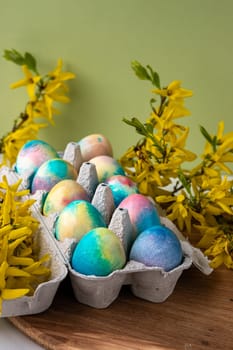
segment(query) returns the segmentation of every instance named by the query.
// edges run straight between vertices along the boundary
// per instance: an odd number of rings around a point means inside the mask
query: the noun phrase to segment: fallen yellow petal
[[[6,273],[6,277],[12,276],[15,277],[30,277],[30,274],[27,272],[21,269],[16,267],[11,266],[7,268]]]
[[[29,266],[34,263],[34,260],[32,258],[26,257],[22,257],[10,256],[8,262],[9,260],[10,265],[16,265]]]
[[[29,291],[29,289],[21,288],[23,289],[3,289],[2,292],[1,296],[3,300],[7,300],[19,298],[26,295]]]
[[[8,238],[10,239],[8,240],[15,240],[22,237],[23,236],[27,236],[31,234],[32,234],[32,230],[28,227],[20,227],[20,228],[12,230],[9,234]]]

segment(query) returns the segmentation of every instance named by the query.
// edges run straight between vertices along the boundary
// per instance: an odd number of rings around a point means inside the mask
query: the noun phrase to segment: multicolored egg
[[[34,193],[38,190],[43,190],[49,192],[52,188],[54,186],[60,181],[66,179],[71,179],[76,180],[77,176],[77,171],[72,164],[62,159],[58,158],[54,158],[46,161],[39,167],[32,180],[31,188],[31,192]]]
[[[88,161],[92,158],[97,156],[104,155],[113,156],[113,152],[111,143],[110,142],[106,137],[101,134],[91,134],[81,139],[78,143],[80,147],[81,154],[84,162]]]
[[[95,165],[99,183],[107,181],[106,180],[106,179],[114,175],[125,175],[124,171],[122,167],[118,161],[112,157],[104,155],[100,155],[102,156],[97,156],[89,160],[89,162]]]
[[[160,223],[160,218],[156,208],[149,198],[141,194],[132,194],[127,197],[120,203],[118,207],[122,208],[127,209],[136,237],[142,232],[148,228],[152,226],[159,225]]]
[[[33,176],[40,166],[45,162],[50,159],[55,158],[59,158],[58,154],[54,148],[46,142],[41,140],[32,140],[27,142],[26,142],[20,150],[17,156],[15,167],[15,171],[21,176],[28,179],[31,182]]]
[[[112,192],[114,203],[116,207],[121,203],[123,199],[132,194],[138,193],[138,189],[136,184],[128,177],[123,175],[114,175],[106,179],[105,183],[109,186]]]
[[[126,258],[124,249],[120,240],[113,231],[106,228],[96,228],[85,234],[76,246],[73,253],[71,261],[71,265],[74,270],[80,273],[85,275],[106,276],[118,269],[123,268],[126,262]]]
[[[133,244],[131,248],[130,255],[130,260],[132,260],[140,262],[147,266],[154,266],[159,267],[165,270],[165,271],[169,271],[181,264],[183,258],[183,254],[181,245],[179,240],[175,234],[168,228],[164,226],[158,225],[149,228],[140,234],[136,239]]]
[[[89,201],[89,197],[83,186],[82,186],[74,180],[66,179],[59,182],[54,186],[52,188],[47,195],[43,204],[43,209],[42,211],[43,215],[47,216],[53,213],[60,213],[63,208],[71,202],[75,200],[84,200]]]
[[[97,227],[106,227],[106,224],[101,214],[91,203],[84,200],[75,200],[77,201],[70,202],[60,213],[55,223],[55,236],[57,240],[62,241],[67,238],[71,238],[79,241],[84,234]]]

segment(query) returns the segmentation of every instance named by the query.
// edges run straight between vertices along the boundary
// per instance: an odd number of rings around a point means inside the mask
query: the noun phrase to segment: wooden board
[[[46,312],[36,315],[10,318],[11,322],[18,328],[46,349],[51,350],[90,350],[176,350],[233,350],[233,271],[222,269],[215,271],[209,276],[205,276],[195,268],[191,268],[183,273],[179,280],[173,293],[165,302],[157,304],[142,300],[133,296],[129,286],[124,286],[117,300],[106,309],[99,310],[78,303],[74,298],[68,278],[62,283],[52,305]]]

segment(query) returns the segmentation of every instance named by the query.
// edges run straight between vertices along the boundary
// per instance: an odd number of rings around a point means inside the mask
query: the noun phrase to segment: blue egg
[[[147,229],[140,234],[139,235],[134,242],[131,248],[130,255],[130,260],[134,260],[142,263],[147,266],[151,266],[160,267],[166,271],[170,271],[182,263],[183,256],[181,244],[179,240],[175,234],[168,228],[164,226],[160,225],[156,225]]]

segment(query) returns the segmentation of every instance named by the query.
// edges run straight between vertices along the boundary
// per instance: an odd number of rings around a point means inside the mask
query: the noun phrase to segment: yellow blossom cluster
[[[3,164],[8,164],[11,166],[15,162],[19,149],[23,146],[26,141],[38,138],[38,133],[40,129],[45,127],[49,124],[38,122],[39,118],[43,118],[49,123],[53,125],[54,123],[53,115],[58,114],[59,110],[54,107],[55,102],[68,103],[70,100],[67,95],[68,89],[66,82],[76,76],[72,73],[62,71],[62,60],[58,59],[57,67],[52,71],[44,75],[39,74],[35,58],[29,53],[25,53],[24,57],[17,50],[5,50],[4,57],[8,60],[13,62],[21,66],[25,77],[21,80],[11,85],[11,88],[26,87],[29,99],[24,110],[15,121],[12,130],[1,138],[0,143],[0,151],[3,155]]]
[[[216,135],[210,135],[202,125],[200,131],[206,142],[199,164],[190,169],[184,168],[184,163],[194,161],[198,156],[185,148],[187,138],[189,134],[189,128],[177,123],[177,119],[191,114],[184,106],[184,98],[192,96],[192,92],[181,87],[181,81],[173,81],[166,87],[161,88],[159,75],[150,66],[144,67],[138,62],[133,62],[132,67],[138,77],[144,80],[148,80],[156,87],[151,91],[160,97],[159,103],[155,106],[156,99],[151,99],[152,112],[144,124],[136,118],[129,119],[123,118],[124,122],[134,127],[138,133],[142,136],[136,145],[130,147],[119,160],[129,177],[137,183],[140,192],[153,198],[162,208],[169,219],[175,223],[180,230],[193,244],[202,249],[211,261],[211,266],[215,268],[223,264],[229,268],[233,269],[233,181],[231,177],[232,171],[228,164],[233,162],[233,132],[224,134],[224,121],[219,123]]]
[[[39,283],[47,280],[50,275],[50,268],[46,266],[50,258],[48,254],[38,259],[38,248],[36,244],[35,235],[39,226],[39,222],[31,215],[30,208],[34,201],[33,199],[21,200],[28,194],[28,190],[20,190],[19,187],[21,180],[11,185],[8,184],[7,178],[3,176],[0,186],[0,313],[1,313],[3,301],[18,298],[27,295],[32,295]]]

